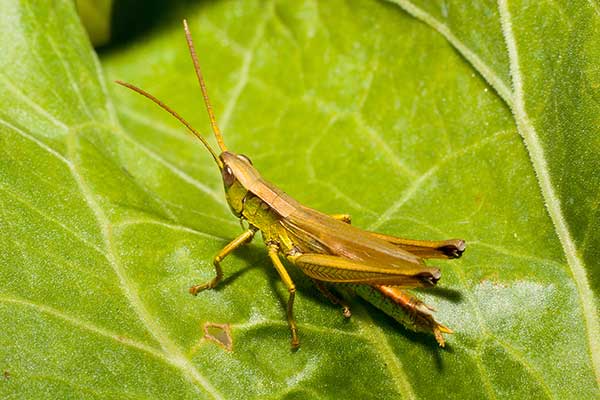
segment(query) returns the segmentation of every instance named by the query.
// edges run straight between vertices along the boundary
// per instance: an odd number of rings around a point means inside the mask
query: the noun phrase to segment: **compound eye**
[[[243,154],[238,154],[238,158],[239,158],[247,162],[248,164],[253,165],[252,161],[247,156]]]
[[[235,177],[231,168],[227,165],[225,165],[222,171],[222,174],[224,183],[227,187],[231,186],[234,182],[235,181]]]

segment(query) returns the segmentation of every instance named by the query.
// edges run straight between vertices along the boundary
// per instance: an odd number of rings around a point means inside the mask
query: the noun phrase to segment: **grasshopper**
[[[288,291],[287,318],[290,331],[292,349],[299,346],[298,330],[293,311],[296,287],[281,259],[285,259],[313,280],[317,288],[332,302],[341,306],[345,318],[351,315],[348,305],[329,290],[327,284],[346,284],[412,330],[432,332],[441,347],[445,344],[443,333],[452,333],[452,330],[436,321],[433,316],[433,309],[404,289],[433,287],[441,277],[440,269],[425,266],[424,259],[432,258],[452,259],[460,257],[465,249],[465,241],[458,239],[435,241],[410,240],[362,230],[351,224],[351,217],[345,214],[327,215],[303,205],[263,178],[247,156],[229,151],[224,142],[211,105],[188,25],[184,19],[185,37],[204,100],[211,126],[221,152],[217,154],[202,135],[172,109],[152,95],[131,84],[120,81],[115,82],[146,97],[171,114],[199,139],[211,155],[221,172],[226,199],[233,214],[240,219],[244,232],[224,247],[213,259],[215,275],[210,281],[190,287],[190,293],[196,295],[203,290],[214,288],[223,278],[221,262],[236,249],[250,242],[259,230],[267,247],[268,255]]]

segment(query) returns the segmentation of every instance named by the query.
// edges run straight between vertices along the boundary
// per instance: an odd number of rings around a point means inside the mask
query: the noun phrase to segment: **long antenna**
[[[186,19],[184,18],[183,23],[186,39],[191,57],[194,65],[194,67],[200,86],[208,114],[213,132],[217,140],[219,146],[222,151],[227,151],[227,149],[224,142],[213,111],[200,67],[198,59],[194,46],[191,34]]]
[[[184,119],[176,112],[164,103],[149,93],[138,87],[132,84],[118,80],[114,81],[118,84],[128,88],[149,99],[163,109],[168,112],[177,119],[192,133],[200,140],[211,154],[220,169],[223,169],[223,164],[222,162],[214,151],[210,146],[205,138],[197,131]]]

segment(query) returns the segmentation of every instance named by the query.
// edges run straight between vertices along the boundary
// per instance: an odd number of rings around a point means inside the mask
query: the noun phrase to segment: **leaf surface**
[[[598,53],[598,16],[580,7],[560,13],[548,29],[562,21],[580,41],[579,51],[563,58],[568,67],[550,63],[558,39],[545,46],[532,39],[542,37],[527,15],[537,10],[511,3],[444,13],[443,5],[418,8],[445,26],[420,22],[393,4],[373,2],[216,2],[184,7],[159,28],[96,58],[79,24],[72,2],[63,0],[43,9],[27,1],[8,1],[0,14],[0,95],[5,106],[0,110],[0,280],[1,366],[5,372],[0,391],[4,397],[93,398],[484,398],[594,398],[598,393],[592,349],[597,338],[596,316],[597,196],[597,77],[593,55]],[[219,173],[204,149],[167,115],[146,100],[108,82],[114,79],[128,80],[161,98],[208,135],[208,125],[179,20],[188,17],[220,126],[230,149],[250,156],[263,175],[303,203],[329,213],[350,213],[356,226],[401,236],[428,239],[464,238],[470,246],[461,260],[430,262],[444,271],[437,289],[418,293],[438,310],[437,318],[456,332],[441,351],[431,336],[411,333],[362,300],[351,298],[353,316],[350,322],[296,271],[291,271],[299,289],[295,308],[303,347],[291,353],[284,308],[287,295],[259,240],[224,261],[225,279],[219,288],[191,297],[186,288],[213,277],[212,256],[241,231],[224,200]],[[203,338],[205,325],[231,324],[233,352]],[[541,169],[530,140],[538,140],[547,169]],[[549,93],[541,83],[551,71],[554,84]],[[447,32],[472,51],[466,55]]]

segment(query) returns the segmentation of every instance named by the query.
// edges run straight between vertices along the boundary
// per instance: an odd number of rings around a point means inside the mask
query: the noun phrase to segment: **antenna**
[[[118,80],[114,81],[118,84],[128,88],[149,99],[163,109],[168,112],[177,119],[192,133],[200,140],[211,154],[220,169],[223,169],[223,162],[219,158],[214,151],[210,146],[205,138],[197,131],[184,119],[176,112],[164,103],[149,93],[138,87],[132,84]]]
[[[217,140],[219,146],[222,151],[227,151],[227,149],[224,142],[219,128],[209,99],[208,94],[199,63],[188,24],[186,19],[184,19],[183,23],[186,39],[191,57],[193,62],[195,71],[199,82],[205,104],[212,128],[214,134]]]

